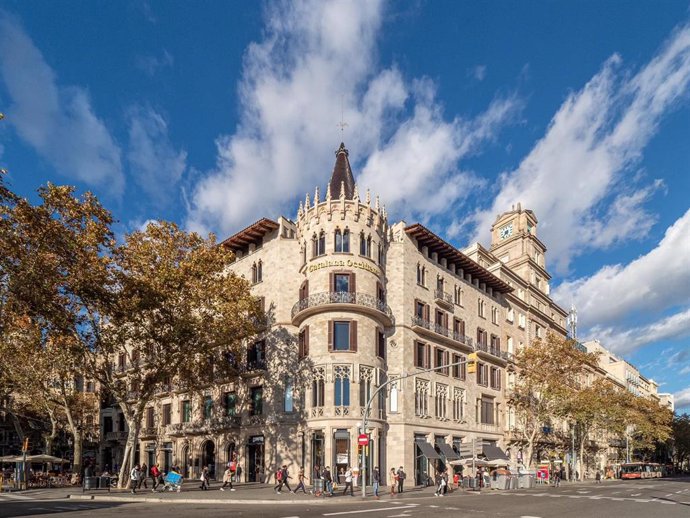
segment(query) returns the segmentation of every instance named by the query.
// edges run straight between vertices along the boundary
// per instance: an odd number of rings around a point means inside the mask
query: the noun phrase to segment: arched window
[[[306,264],[307,260],[307,242],[305,241],[304,240],[302,252],[303,256],[302,258],[303,260],[303,264]]]
[[[324,255],[325,253],[325,244],[326,240],[325,233],[323,230],[319,233],[318,244],[317,255]]]
[[[334,251],[337,253],[342,252],[342,233],[340,229],[336,229],[334,235],[334,240],[335,246]]]
[[[417,265],[417,284],[422,285],[423,285],[422,267],[421,266],[418,262]]]
[[[371,257],[371,253],[372,241],[370,234],[367,238],[366,254],[364,254],[368,257]]]
[[[363,232],[361,232],[360,235],[360,255],[366,256],[366,238]]]
[[[312,237],[312,258],[318,256],[318,239],[316,233],[314,233]]]
[[[255,263],[254,262],[251,268],[252,280],[252,282],[253,284],[257,282],[257,264]]]
[[[350,233],[348,229],[344,229],[343,231],[342,238],[342,252],[347,253],[351,252],[350,251]]]
[[[256,271],[256,281],[254,282],[262,282],[262,262],[260,259],[257,264]]]

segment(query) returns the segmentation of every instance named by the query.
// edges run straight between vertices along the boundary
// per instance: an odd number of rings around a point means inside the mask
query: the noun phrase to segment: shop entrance
[[[335,481],[339,484],[345,484],[345,473],[347,468],[351,466],[350,462],[350,436],[348,430],[336,430],[334,433],[334,445],[333,449],[334,455],[333,464],[334,468],[332,473]]]
[[[209,440],[210,441],[206,441],[202,447],[202,463],[201,470],[205,467],[208,468],[209,477],[215,480],[215,446],[214,442]]]
[[[318,470],[318,477],[320,478],[322,472],[325,467],[325,438],[323,432],[314,432],[311,446],[312,456],[311,463],[313,475],[315,479]]]
[[[264,482],[264,436],[253,436],[248,438],[247,451],[247,470],[246,477],[249,482]]]

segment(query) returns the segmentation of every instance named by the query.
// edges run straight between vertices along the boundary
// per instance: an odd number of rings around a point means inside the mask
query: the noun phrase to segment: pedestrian
[[[232,480],[233,476],[233,472],[231,468],[227,467],[223,475],[223,484],[220,488],[221,491],[225,491],[225,487],[229,485],[230,491],[236,491],[234,490]]]
[[[600,470],[597,470],[595,476],[596,485],[597,484],[601,484],[601,474]]]
[[[148,490],[147,483],[147,479],[149,475],[148,467],[145,462],[141,467],[140,470],[140,478],[138,486],[138,489],[140,489],[143,483],[144,488]]]
[[[301,466],[298,471],[298,486],[295,488],[294,493],[296,493],[301,488],[304,494],[305,493],[306,495],[306,488],[304,483],[305,479],[304,469]]]
[[[398,477],[395,468],[391,468],[389,476],[390,492],[390,496],[394,496],[398,482]]]
[[[236,463],[235,478],[235,482],[240,483],[241,483],[241,480],[242,468],[238,460]]]
[[[350,492],[350,496],[354,496],[353,489],[353,477],[351,468],[348,466],[345,473],[345,487],[343,491],[344,496],[347,492],[349,486]]]
[[[155,492],[157,488],[162,482],[162,474],[160,471],[159,466],[160,465],[156,464],[152,466],[151,471],[151,475],[153,483],[152,493],[153,492]]]
[[[131,469],[130,475],[131,493],[134,494],[136,493],[136,489],[138,485],[139,481],[140,473],[140,468],[138,464]]]
[[[381,477],[378,466],[376,466],[373,471],[373,488],[374,496],[376,499],[380,499],[379,492],[379,488],[381,480]]]
[[[559,470],[555,470],[554,473],[554,487],[560,487],[561,475],[560,471]]]
[[[406,477],[406,474],[403,469],[403,465],[402,467],[401,465],[397,473],[398,481],[398,493],[403,493],[404,486],[404,482]]]
[[[323,477],[325,485],[325,491],[328,492],[331,497],[334,496],[333,489],[333,482],[331,473],[330,468],[328,465],[323,472]]]
[[[274,491],[278,494],[280,494],[283,486],[283,471],[281,467],[280,466],[276,472],[276,481],[277,483],[275,487],[274,486]]]
[[[448,471],[449,470],[445,469],[442,475],[443,481],[443,495],[447,495],[449,486],[449,476]]]
[[[200,487],[201,490],[208,490],[209,488],[209,476],[208,467],[204,467],[202,470],[200,477],[201,484]]]
[[[455,471],[453,477],[453,483],[455,487],[455,489],[459,489],[460,487],[460,475],[459,471]]]
[[[294,492],[290,487],[288,481],[290,478],[288,470],[287,465],[283,465],[282,468],[283,477],[282,475],[283,484],[291,493],[295,493]]]

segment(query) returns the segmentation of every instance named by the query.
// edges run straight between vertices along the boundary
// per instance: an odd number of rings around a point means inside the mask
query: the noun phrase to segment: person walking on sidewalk
[[[395,468],[391,468],[389,476],[390,492],[390,496],[394,496],[395,494],[398,481],[397,472],[396,474]]]
[[[298,492],[301,488],[304,494],[305,493],[306,495],[306,488],[304,483],[305,479],[304,470],[303,468],[299,468],[298,475],[298,486],[295,488],[294,493]]]
[[[148,490],[147,483],[147,479],[149,475],[148,467],[145,463],[141,466],[140,470],[140,474],[139,481],[137,489],[141,489],[142,484],[146,490],[147,488]]]
[[[403,465],[402,467],[401,465],[397,473],[398,481],[398,493],[403,493],[404,487],[404,483],[406,476],[406,474],[403,469]]]
[[[151,476],[153,481],[153,485],[152,492],[155,492],[158,487],[162,483],[162,474],[159,469],[158,464],[155,464],[151,469]]]
[[[220,491],[225,491],[225,487],[229,485],[230,491],[235,491],[232,480],[233,476],[233,472],[231,468],[231,467],[228,466],[224,472],[223,477],[223,484],[220,488]]]
[[[437,471],[435,478],[436,490],[434,494],[438,497],[443,495],[443,489],[445,481],[443,477],[443,474],[439,471]]]
[[[376,499],[380,499],[379,493],[379,489],[381,480],[381,477],[378,466],[376,466],[373,471],[373,488],[374,496]]]
[[[201,473],[200,478],[201,483],[200,488],[202,490],[208,490],[209,488],[209,477],[208,468],[204,467]]]
[[[560,488],[560,480],[561,482],[560,472],[559,470],[555,470],[554,473],[554,487],[558,488],[559,486]]]
[[[350,492],[350,496],[354,496],[353,489],[353,477],[351,468],[348,466],[346,471],[345,474],[345,487],[343,491],[344,496],[347,492],[349,486]]]
[[[595,483],[597,484],[601,484],[601,471],[599,470],[597,470],[595,476]]]
[[[324,471],[323,474],[324,484],[325,491],[328,492],[331,497],[334,496],[333,491],[333,483],[332,476],[330,471],[330,467],[327,466]]]
[[[130,475],[131,493],[134,494],[136,493],[136,489],[138,485],[139,481],[140,473],[140,468],[138,464],[131,469]]]

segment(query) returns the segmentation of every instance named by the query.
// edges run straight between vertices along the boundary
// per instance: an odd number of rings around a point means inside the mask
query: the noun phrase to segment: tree
[[[674,416],[672,427],[672,437],[674,460],[677,469],[681,470],[686,462],[690,457],[690,415],[686,413]]]
[[[262,321],[262,309],[250,293],[248,282],[227,271],[233,253],[217,245],[213,236],[205,239],[195,233],[183,232],[174,223],[150,223],[145,230],[128,234],[124,243],[113,250],[111,273],[114,287],[112,300],[103,312],[89,310],[89,320],[79,331],[83,344],[81,350],[88,369],[118,404],[128,425],[128,436],[120,473],[120,486],[129,484],[128,470],[134,463],[136,446],[145,409],[156,393],[176,389],[192,392],[210,384],[215,377],[235,374],[236,361],[247,339],[257,332]]]
[[[76,397],[74,383],[85,371],[79,351],[82,343],[80,336],[91,310],[104,308],[112,297],[112,286],[109,282],[109,252],[114,242],[110,228],[112,217],[90,192],[76,198],[74,188],[49,184],[38,191],[41,203],[36,205],[15,195],[4,184],[0,190],[0,344],[3,354],[13,365],[4,365],[3,377],[9,378],[11,387],[25,389],[24,398],[44,403],[49,416],[56,404],[63,409],[75,446],[74,470],[81,471],[81,427],[72,408],[78,408],[82,398]],[[38,365],[33,374],[33,379],[29,366],[34,362]]]
[[[574,392],[580,389],[582,379],[589,367],[596,364],[596,356],[582,351],[576,347],[574,342],[549,333],[545,340],[538,340],[518,351],[515,357],[517,375],[515,385],[509,396],[509,404],[515,409],[518,425],[524,434],[527,450],[522,460],[530,469],[533,465],[535,444],[544,437],[544,428],[547,424],[564,416],[567,403]]]
[[[620,405],[624,411],[618,422],[618,427],[625,439],[631,454],[636,450],[646,451],[654,450],[658,443],[667,441],[671,437],[672,429],[673,415],[669,408],[659,406],[658,401],[645,397],[637,396],[625,391],[622,395]]]

